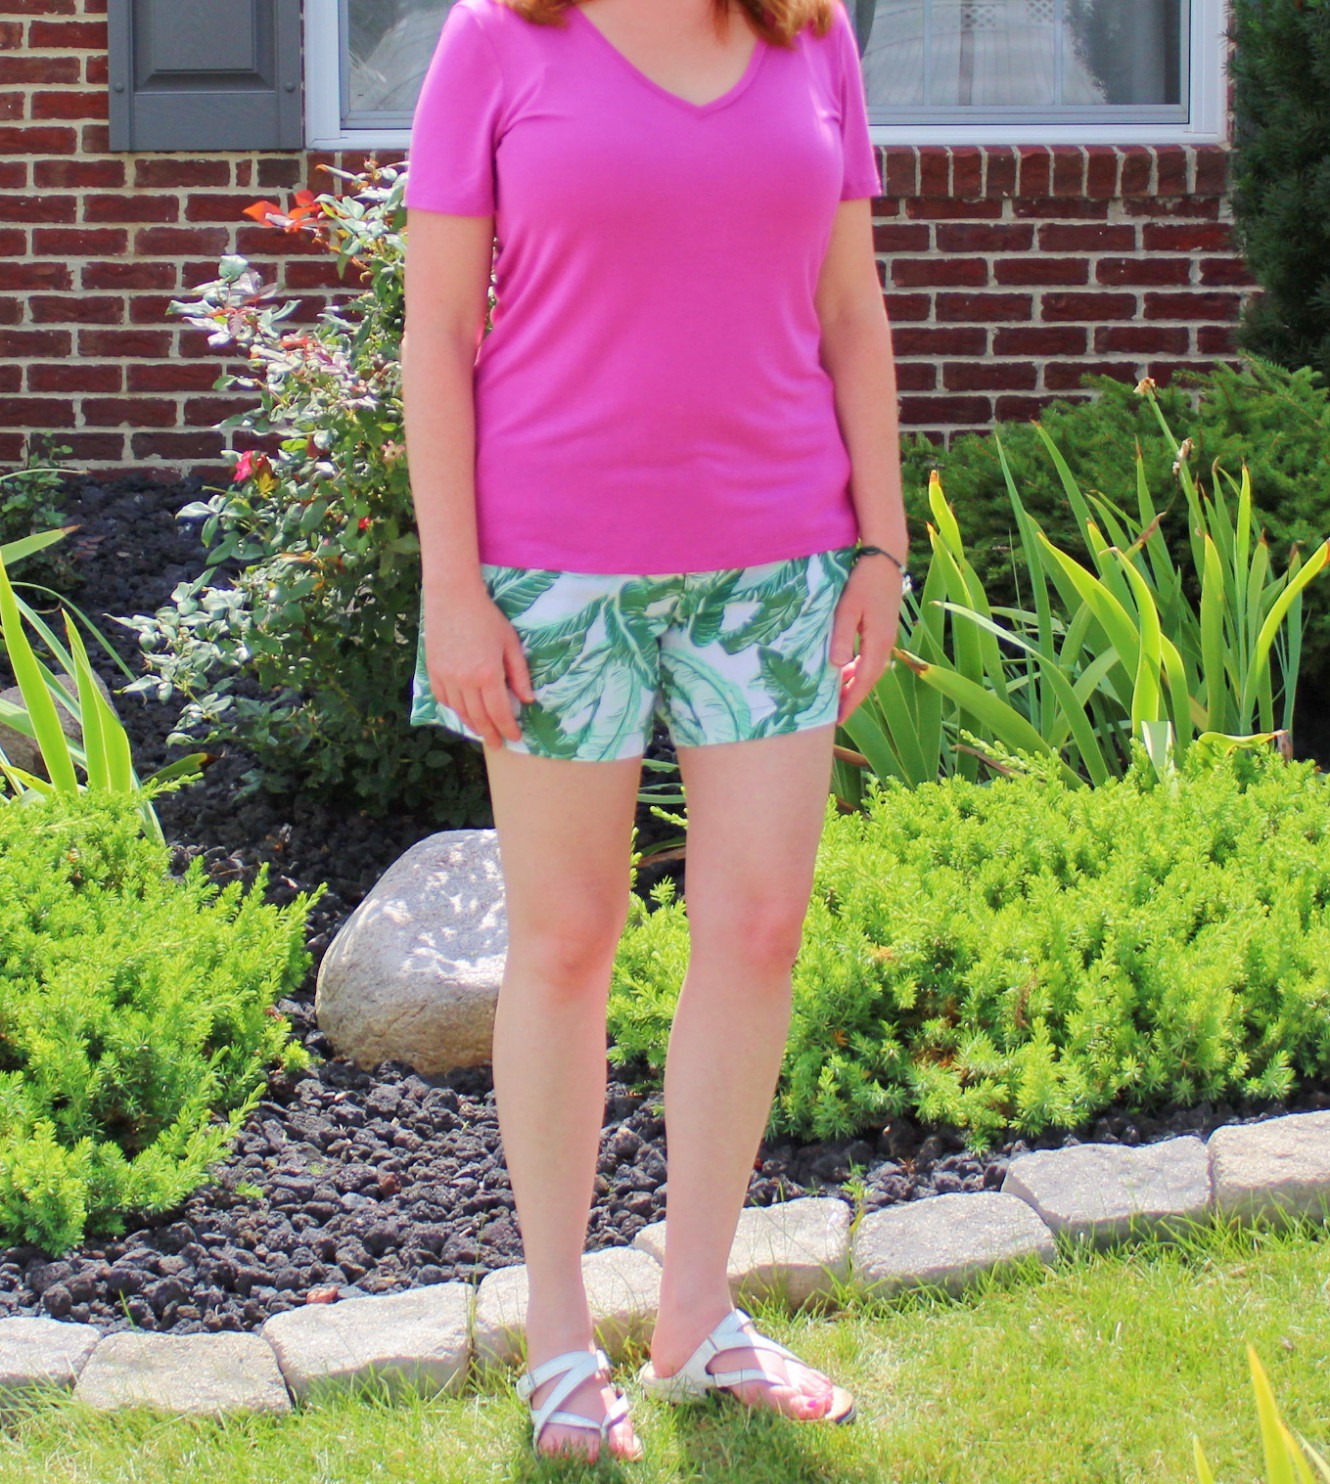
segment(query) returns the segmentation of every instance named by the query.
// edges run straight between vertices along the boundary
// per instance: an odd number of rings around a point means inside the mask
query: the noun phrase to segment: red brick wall
[[[0,0],[0,466],[22,462],[25,430],[49,432],[70,448],[73,467],[173,479],[186,472],[224,475],[218,421],[244,404],[247,394],[212,391],[221,369],[244,370],[244,358],[223,355],[166,309],[168,302],[213,277],[221,255],[239,252],[302,306],[292,321],[312,321],[324,303],[349,293],[326,254],[241,215],[260,197],[286,202],[294,189],[329,190],[336,179],[316,167],[321,161],[356,170],[364,156],[306,152],[128,153],[107,151],[105,0]],[[885,149],[886,195],[875,203],[877,247],[898,360],[903,425],[938,436],[1032,413],[1092,369],[1134,380],[1147,373],[1164,383],[1176,367],[1231,356],[1231,328],[1250,280],[1231,245],[1223,147]]]

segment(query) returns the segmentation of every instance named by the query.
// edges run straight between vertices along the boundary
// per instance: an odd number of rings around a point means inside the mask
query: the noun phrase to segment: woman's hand
[[[882,555],[868,554],[858,559],[852,567],[835,611],[830,646],[830,662],[843,671],[837,723],[843,723],[856,709],[887,668],[897,635],[903,592],[902,573],[891,560]],[[853,654],[854,635],[859,635],[859,653]]]
[[[436,599],[427,591],[425,605],[425,660],[430,687],[437,700],[449,708],[491,748],[503,746],[503,738],[522,739],[510,693],[529,703],[535,699],[526,658],[515,628],[482,585]]]

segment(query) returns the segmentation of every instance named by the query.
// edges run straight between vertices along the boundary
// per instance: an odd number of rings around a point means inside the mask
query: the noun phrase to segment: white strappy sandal
[[[641,1454],[620,1454],[610,1449],[608,1434],[611,1427],[629,1415],[628,1400],[619,1387],[615,1387],[616,1397],[601,1421],[567,1410],[559,1410],[561,1404],[579,1385],[592,1376],[602,1373],[609,1377],[611,1370],[610,1360],[602,1349],[566,1352],[523,1372],[516,1384],[517,1395],[530,1406],[533,1417],[532,1448],[540,1457],[539,1438],[548,1421],[597,1431],[601,1439],[601,1454],[622,1461],[635,1461]],[[552,1388],[538,1408],[529,1402],[534,1391],[557,1374],[564,1378]]]
[[[729,1388],[748,1381],[762,1381],[773,1384],[787,1384],[781,1378],[761,1369],[750,1367],[732,1371],[707,1372],[706,1364],[715,1354],[731,1348],[746,1346],[804,1364],[795,1354],[756,1329],[750,1315],[736,1306],[724,1317],[678,1370],[665,1377],[657,1376],[649,1360],[641,1369],[638,1378],[644,1392],[649,1396],[675,1404],[701,1398],[714,1391],[737,1397]],[[854,1419],[857,1409],[854,1398],[843,1387],[833,1386],[832,1404],[828,1412],[820,1417],[792,1420],[846,1423]]]

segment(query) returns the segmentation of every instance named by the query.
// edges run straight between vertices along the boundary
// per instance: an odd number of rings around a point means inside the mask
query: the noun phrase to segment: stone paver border
[[[1205,1141],[1190,1135],[1143,1146],[1083,1144],[1025,1154],[1011,1161],[1000,1191],[937,1195],[867,1213],[851,1234],[848,1205],[838,1197],[809,1197],[743,1212],[730,1257],[729,1280],[736,1304],[756,1295],[776,1296],[790,1311],[822,1308],[841,1285],[878,1297],[925,1285],[957,1291],[1023,1258],[1056,1265],[1059,1233],[1065,1242],[1104,1245],[1155,1235],[1167,1241],[1214,1216],[1243,1224],[1305,1216],[1330,1224],[1330,1110],[1220,1127]],[[471,1364],[520,1362],[526,1297],[525,1267],[520,1265],[489,1273],[478,1287],[456,1281],[383,1295],[312,1304],[271,1317],[258,1331],[178,1335],[148,1331],[98,1332],[94,1326],[33,1316],[0,1319],[0,1414],[21,1397],[70,1392],[98,1408],[143,1405],[170,1412],[289,1411],[318,1392],[372,1381],[429,1394],[460,1391]],[[633,1245],[585,1254],[583,1269],[600,1345],[619,1360],[630,1340],[646,1341],[655,1309],[666,1222],[639,1231]]]

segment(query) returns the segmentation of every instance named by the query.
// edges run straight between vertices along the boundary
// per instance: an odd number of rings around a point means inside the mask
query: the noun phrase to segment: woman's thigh
[[[792,960],[798,951],[830,789],[835,722],[753,740],[676,748],[686,795],[688,823],[684,893],[692,943],[705,949]]]
[[[537,941],[549,949],[563,943],[570,954],[603,955],[606,940],[613,949],[624,926],[628,904],[632,828],[641,776],[641,757],[596,762],[545,757],[504,747],[484,750],[503,875],[511,948]]]

